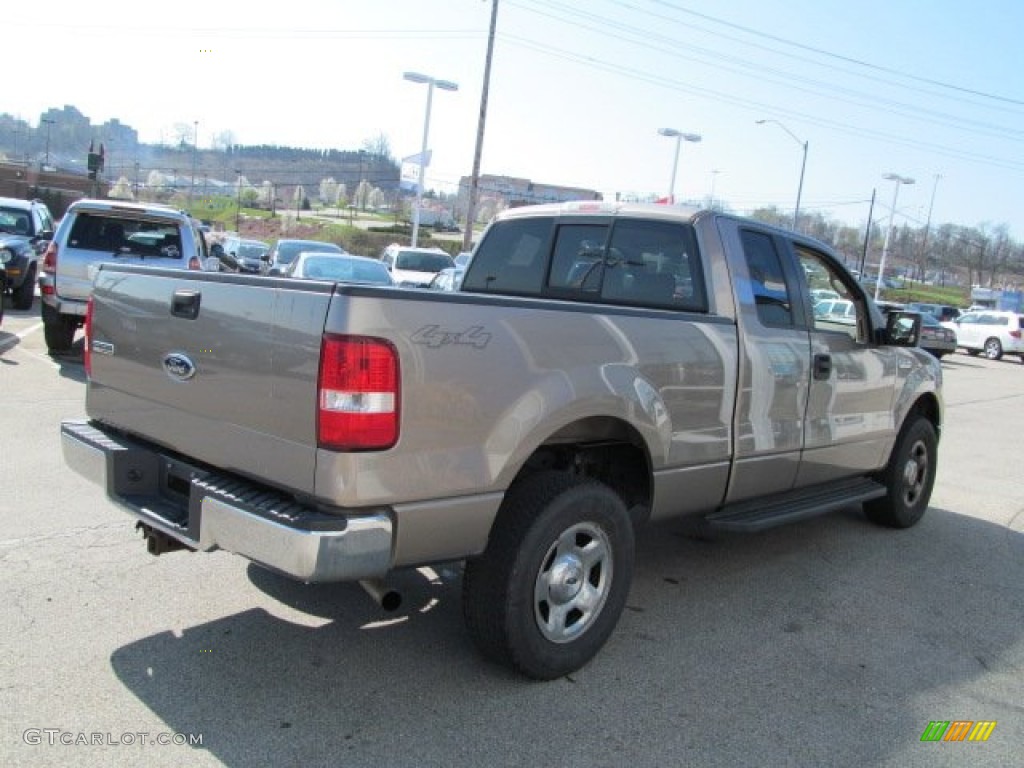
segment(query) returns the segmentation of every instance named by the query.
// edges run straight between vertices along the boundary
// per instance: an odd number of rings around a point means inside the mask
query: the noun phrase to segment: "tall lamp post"
[[[458,91],[458,84],[450,81],[436,79],[427,75],[415,72],[405,72],[403,78],[416,83],[424,83],[428,85],[428,91],[421,152],[419,156],[419,168],[414,211],[413,212],[413,226],[411,238],[411,247],[417,246],[421,202],[424,182],[424,175],[428,145],[428,139],[433,90],[435,86],[443,90],[452,91]]]
[[[46,142],[44,166],[49,166],[50,134],[51,127],[56,121],[53,119],[41,118],[42,123],[46,124],[47,129]]]
[[[683,140],[696,143],[701,141],[702,137],[698,134],[682,132],[673,128],[662,128],[657,131],[660,135],[676,139],[676,141],[669,193],[669,199],[671,203],[675,204],[675,186],[681,143]]]
[[[241,190],[242,186],[241,181],[242,178],[240,169],[235,169],[236,177],[236,185],[237,189],[236,194],[236,232],[240,232],[240,218],[241,196]]]
[[[878,272],[874,294],[874,300],[878,302],[890,243],[894,227],[898,194],[900,186],[904,184],[911,185],[915,183],[915,179],[908,177],[904,177],[894,173],[887,173],[883,175],[883,179],[890,180],[896,182],[894,186],[894,193],[889,224],[883,246],[882,254]]]
[[[194,191],[197,161],[198,141],[198,121],[194,121],[193,150],[191,179],[188,198],[189,209],[191,210]]]
[[[802,147],[802,161],[795,208],[793,218],[793,223],[792,227],[794,231],[798,231],[798,222],[806,164],[808,148],[808,141],[802,141],[787,127],[782,123],[774,119],[760,119],[754,122],[760,125],[768,123],[774,123],[782,129]]]

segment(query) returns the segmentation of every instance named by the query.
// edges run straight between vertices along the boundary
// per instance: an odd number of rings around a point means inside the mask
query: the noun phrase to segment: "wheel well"
[[[612,488],[622,499],[635,522],[640,522],[649,515],[652,495],[651,461],[642,437],[630,426],[621,421],[610,419],[589,419],[562,429],[536,450],[523,465],[513,482],[539,471],[551,470],[564,471],[578,476],[593,478]]]
[[[929,393],[924,395],[914,404],[913,408],[909,411],[904,423],[909,423],[915,414],[919,414],[928,420],[932,425],[938,435],[941,428],[940,411],[938,402],[934,395]]]

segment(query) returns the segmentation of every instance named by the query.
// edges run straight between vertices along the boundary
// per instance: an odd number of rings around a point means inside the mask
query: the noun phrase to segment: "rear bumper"
[[[239,478],[197,467],[142,443],[128,439],[86,421],[64,421],[60,430],[64,462],[80,475],[104,488],[108,497],[134,517],[192,549],[207,551],[219,548],[236,553],[270,569],[304,582],[350,581],[384,576],[392,566],[393,524],[389,510],[384,509],[353,515],[329,515],[295,501],[290,497]]]

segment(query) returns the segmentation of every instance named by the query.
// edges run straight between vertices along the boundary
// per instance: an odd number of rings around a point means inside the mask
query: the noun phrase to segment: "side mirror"
[[[269,263],[271,261],[271,257],[269,252],[261,255],[261,261]]]
[[[892,311],[887,316],[885,335],[885,343],[894,346],[905,346],[910,347],[918,345],[920,337],[921,317],[919,313],[902,311]]]

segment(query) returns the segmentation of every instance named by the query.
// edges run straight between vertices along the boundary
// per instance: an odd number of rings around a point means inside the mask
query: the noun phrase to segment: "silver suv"
[[[45,253],[39,280],[42,297],[42,317],[47,348],[50,353],[65,353],[71,348],[76,329],[83,324],[96,267],[102,262],[111,262],[185,269],[219,269],[219,263],[210,256],[198,221],[185,212],[163,205],[100,200],[80,200],[69,207]]]

